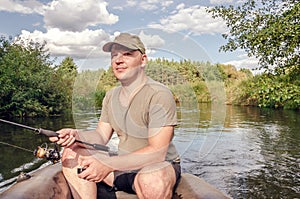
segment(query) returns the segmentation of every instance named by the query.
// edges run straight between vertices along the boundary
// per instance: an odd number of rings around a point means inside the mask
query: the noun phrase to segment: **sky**
[[[214,19],[205,9],[219,5],[236,5],[241,4],[243,0],[168,0],[164,1],[158,0],[146,0],[142,1],[126,0],[31,0],[0,0],[0,35],[7,37],[11,36],[14,38],[18,36],[25,40],[31,39],[40,42],[46,41],[50,54],[57,64],[67,56],[71,56],[80,70],[106,68],[110,65],[110,54],[102,51],[102,47],[106,42],[111,41],[121,32],[127,32],[139,35],[147,49],[149,59],[159,57],[173,60],[190,59],[196,61],[208,61],[212,63],[233,64],[237,69],[244,68],[251,69],[257,67],[257,60],[247,56],[243,50],[238,50],[234,52],[219,52],[219,47],[227,42],[221,35],[229,31],[222,19]]]

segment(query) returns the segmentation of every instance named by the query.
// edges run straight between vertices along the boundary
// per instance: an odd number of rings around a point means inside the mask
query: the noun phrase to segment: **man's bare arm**
[[[164,161],[170,143],[173,137],[174,133],[174,126],[166,126],[161,128],[153,129],[149,129],[149,135],[148,141],[148,145],[132,153],[124,155],[112,157],[105,159],[101,160],[103,164],[107,164],[107,165],[115,170],[121,170],[119,171],[139,169],[148,165],[155,163]]]
[[[76,142],[76,140],[83,141],[92,144],[99,144],[106,145],[112,136],[113,130],[110,124],[99,121],[99,122],[96,129],[95,130],[85,131],[79,131],[75,129],[68,128],[57,131],[58,135],[58,137],[49,137],[50,141],[55,142],[60,145],[64,147],[68,147],[74,144],[75,143],[80,146],[82,147],[89,148],[89,146],[78,142]]]

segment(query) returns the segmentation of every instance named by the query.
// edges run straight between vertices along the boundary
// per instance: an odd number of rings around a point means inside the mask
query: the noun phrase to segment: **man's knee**
[[[62,153],[62,159],[61,157],[63,167],[71,167],[77,164],[78,164],[78,158],[79,156],[78,151],[75,147],[71,148],[67,147],[66,149],[65,147]]]
[[[137,194],[141,194],[146,198],[158,197],[159,195],[162,198],[167,198],[172,195],[172,191],[176,181],[175,173],[174,170],[171,165],[167,165],[169,166],[164,167],[161,169],[157,169],[156,165],[152,172],[149,168],[146,168],[140,171],[137,175],[134,183],[137,193]]]
[[[167,186],[169,178],[164,180],[163,175],[157,172],[155,173],[150,174],[148,173],[143,173],[137,174],[136,179],[135,177],[135,182],[140,188],[141,189],[148,189],[150,188],[154,190],[159,190],[163,187]]]

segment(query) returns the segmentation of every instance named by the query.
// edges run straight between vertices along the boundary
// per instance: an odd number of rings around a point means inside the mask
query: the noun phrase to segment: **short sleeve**
[[[100,117],[100,121],[102,122],[109,123],[109,116],[108,114],[109,110],[108,112],[109,106],[109,101],[111,100],[109,100],[111,97],[111,92],[107,92],[103,100],[102,105],[101,113]]]
[[[160,127],[172,125],[172,126],[177,125],[177,121],[176,104],[174,98],[172,94],[169,90],[161,90],[163,91],[159,91],[152,97],[150,105],[149,114],[149,128],[158,128]]]

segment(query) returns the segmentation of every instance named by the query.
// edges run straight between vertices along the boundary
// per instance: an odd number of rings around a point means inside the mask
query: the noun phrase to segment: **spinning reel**
[[[53,164],[57,163],[60,159],[61,157],[59,152],[58,147],[56,143],[54,144],[54,148],[48,148],[48,147],[47,143],[45,143],[40,146],[37,147],[34,151],[34,156],[40,158],[41,158],[52,161]]]

